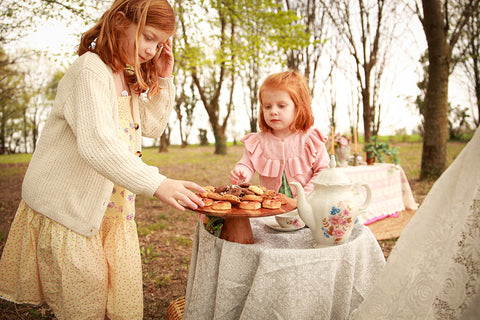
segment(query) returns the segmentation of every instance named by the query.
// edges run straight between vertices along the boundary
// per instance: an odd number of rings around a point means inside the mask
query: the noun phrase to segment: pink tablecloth
[[[350,178],[352,182],[363,182],[368,184],[372,191],[372,199],[367,211],[359,216],[359,222],[367,225],[390,216],[398,216],[398,212],[402,211],[406,209],[416,210],[418,206],[413,196],[409,183],[403,170],[400,166],[396,166],[392,164],[381,164],[357,166],[340,167],[336,167],[341,170]]]

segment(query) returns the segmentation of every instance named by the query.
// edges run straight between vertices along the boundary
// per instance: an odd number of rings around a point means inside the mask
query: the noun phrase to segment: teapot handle
[[[359,209],[360,211],[365,210],[367,209],[371,201],[371,189],[369,185],[365,183],[360,182],[356,182],[353,186],[353,189],[357,191],[362,187],[365,188],[366,192],[366,197],[364,202],[360,205]]]

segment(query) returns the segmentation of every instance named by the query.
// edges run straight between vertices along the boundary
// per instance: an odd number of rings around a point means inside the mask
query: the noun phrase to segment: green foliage
[[[14,139],[15,133],[21,130],[26,109],[27,102],[30,98],[24,83],[25,74],[19,71],[15,66],[15,62],[0,46],[0,154],[11,152],[17,143],[18,137]]]
[[[372,153],[378,162],[385,163],[383,155],[390,157],[393,161],[394,164],[400,164],[400,160],[398,157],[399,149],[392,147],[390,147],[388,142],[384,141],[379,141],[378,137],[374,134],[369,142],[365,143],[363,150],[368,153]]]
[[[159,288],[168,286],[170,283],[172,279],[172,275],[171,274],[163,276],[160,278],[155,279],[155,287]]]
[[[108,3],[104,0],[91,0],[87,1],[79,0],[55,1],[49,0],[31,0],[25,1],[1,0],[0,21],[0,30],[2,30],[0,37],[0,46],[13,41],[20,39],[28,33],[35,29],[37,25],[42,25],[46,20],[55,19],[65,21],[67,24],[72,22],[83,21],[86,25],[90,24],[98,18],[98,12]]]
[[[223,225],[224,220],[222,217],[218,217],[206,215],[207,220],[206,229],[212,234],[218,237],[220,236]]]
[[[152,243],[151,243],[147,246],[141,246],[140,248],[140,252],[143,262],[143,263],[147,263],[156,259],[160,256],[154,249],[154,247]]]
[[[53,101],[55,98],[57,91],[58,86],[60,81],[63,77],[65,72],[61,71],[56,71],[50,80],[47,84],[44,90],[45,90],[45,95],[47,99]]]
[[[165,229],[167,226],[168,225],[164,222],[162,222],[158,221],[160,222],[145,224],[138,224],[137,227],[137,232],[139,236],[146,236],[156,231]]]
[[[177,243],[178,245],[187,247],[193,243],[192,240],[186,237],[179,235],[177,235],[177,236],[173,238],[173,241]]]

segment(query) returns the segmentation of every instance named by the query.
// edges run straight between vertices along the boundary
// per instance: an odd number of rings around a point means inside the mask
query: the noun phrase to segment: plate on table
[[[301,229],[305,227],[306,226],[301,227],[285,228],[281,227],[274,219],[266,219],[265,224],[272,229],[276,230],[277,231],[287,232],[300,230]]]

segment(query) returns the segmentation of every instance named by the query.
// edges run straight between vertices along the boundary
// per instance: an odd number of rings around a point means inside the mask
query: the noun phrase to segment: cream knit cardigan
[[[137,194],[152,196],[166,177],[160,174],[157,167],[146,165],[139,157],[132,154],[127,145],[119,137],[119,126],[117,97],[112,70],[96,54],[88,52],[78,58],[70,67],[59,84],[55,101],[52,109],[41,135],[25,176],[22,188],[22,197],[30,208],[89,238],[98,232],[115,183]],[[166,126],[174,103],[175,89],[172,79],[160,79],[161,93],[149,100],[136,94],[132,95],[134,121],[140,124],[137,134],[138,148],[141,149],[141,136],[156,138],[160,136]]]

